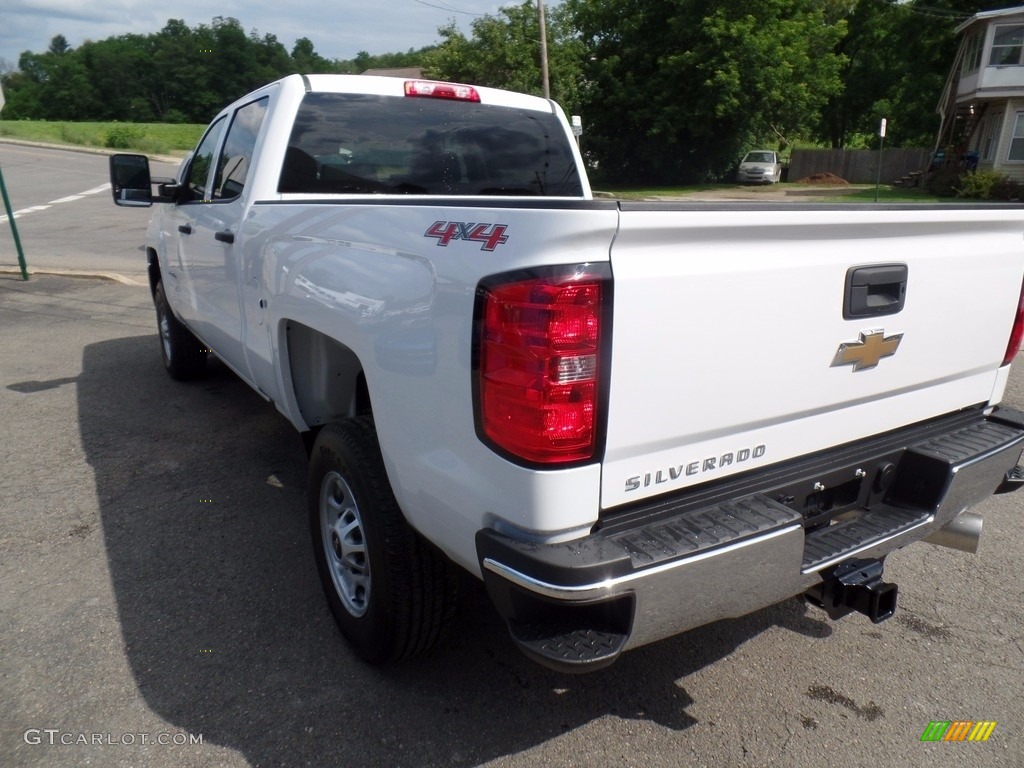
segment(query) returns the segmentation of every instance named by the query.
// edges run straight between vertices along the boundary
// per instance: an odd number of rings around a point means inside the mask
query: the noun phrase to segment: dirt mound
[[[829,172],[816,173],[799,180],[798,183],[805,184],[834,185],[848,185],[849,182]]]

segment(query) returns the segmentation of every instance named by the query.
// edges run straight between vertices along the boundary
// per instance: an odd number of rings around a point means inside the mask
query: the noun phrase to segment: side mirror
[[[115,154],[110,157],[109,164],[111,189],[115,204],[120,206],[141,207],[148,207],[152,205],[151,180],[148,159],[145,155],[125,154]]]

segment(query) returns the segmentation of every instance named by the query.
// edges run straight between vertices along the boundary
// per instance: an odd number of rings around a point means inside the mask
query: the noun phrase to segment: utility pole
[[[550,99],[550,90],[548,64],[547,41],[544,4],[544,0],[538,0],[539,29],[540,35],[540,52],[543,95],[545,99]]]

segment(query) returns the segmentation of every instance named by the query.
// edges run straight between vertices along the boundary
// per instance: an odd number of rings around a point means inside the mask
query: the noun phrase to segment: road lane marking
[[[16,219],[33,212],[47,209],[51,207],[48,203],[47,205],[34,206],[16,211],[14,213],[12,217]],[[4,223],[8,221],[9,217],[5,214],[0,217],[0,223]]]
[[[50,201],[46,204],[34,206],[14,211],[13,216],[16,219],[20,218],[27,214],[47,209],[52,206],[81,199],[85,196],[90,195],[109,190],[109,182],[104,184],[76,194],[67,196]],[[0,223],[6,223],[8,220],[8,215],[0,215]]]

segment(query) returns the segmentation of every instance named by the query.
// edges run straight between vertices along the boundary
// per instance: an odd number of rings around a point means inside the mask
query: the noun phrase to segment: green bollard
[[[13,235],[14,242],[16,247],[22,278],[26,282],[29,278],[26,263],[15,219],[2,173],[2,168],[0,168],[0,192],[2,195],[4,204]]]

